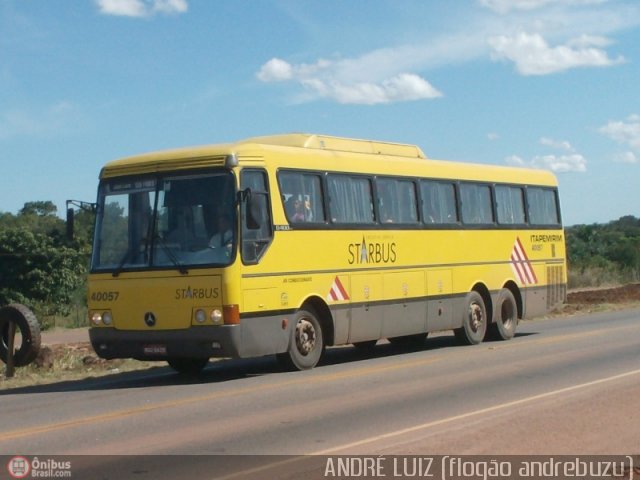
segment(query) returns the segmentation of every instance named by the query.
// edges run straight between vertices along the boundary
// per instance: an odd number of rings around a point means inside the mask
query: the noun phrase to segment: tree
[[[60,243],[64,241],[65,222],[56,215],[57,211],[57,207],[50,201],[26,202],[21,210],[15,216],[9,213],[0,214],[0,230],[7,228],[25,228],[33,232],[50,236],[56,239],[56,242]]]
[[[0,305],[12,302],[23,303],[31,307],[40,315],[66,315],[70,310],[73,299],[78,299],[77,293],[85,282],[91,243],[92,220],[90,215],[81,218],[79,237],[73,242],[67,241],[65,233],[65,222],[56,215],[57,209],[53,202],[48,201],[26,202],[17,215],[8,213],[0,213]]]
[[[85,256],[76,250],[64,246],[56,245],[54,238],[43,234],[34,233],[25,227],[0,230],[0,305],[14,302],[25,303],[42,315],[69,314],[72,296],[84,280],[85,268]]]
[[[24,204],[23,208],[19,211],[19,215],[54,216],[55,216],[57,212],[57,208],[53,202],[49,201],[35,201],[31,202],[28,202]]]
[[[569,270],[572,277],[581,277],[583,281],[587,281],[596,284],[603,282],[616,282],[637,281],[640,277],[640,219],[628,215],[607,224],[579,225],[566,228],[566,234]]]

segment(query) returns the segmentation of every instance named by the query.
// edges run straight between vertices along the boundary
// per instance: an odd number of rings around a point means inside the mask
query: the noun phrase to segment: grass
[[[85,379],[150,368],[165,365],[161,362],[146,362],[127,359],[104,360],[97,357],[88,343],[76,344],[44,346],[37,360],[28,366],[16,368],[14,377],[6,378],[5,364],[0,361],[0,390],[14,388]]]

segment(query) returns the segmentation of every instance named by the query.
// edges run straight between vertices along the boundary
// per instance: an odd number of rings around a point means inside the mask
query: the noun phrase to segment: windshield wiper
[[[162,237],[159,233],[155,233],[153,237],[154,241],[157,240],[160,245],[171,261],[177,269],[181,274],[188,274],[188,270],[181,263],[178,259],[175,254],[172,250],[166,243]]]
[[[128,248],[122,259],[119,263],[115,270],[113,271],[112,276],[115,277],[119,276],[123,269],[125,264],[126,264],[128,259],[130,255],[130,251]]]

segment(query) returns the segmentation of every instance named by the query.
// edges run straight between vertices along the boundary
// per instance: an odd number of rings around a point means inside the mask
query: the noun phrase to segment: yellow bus
[[[514,336],[519,319],[544,314],[566,298],[566,259],[556,178],[548,171],[431,160],[417,146],[307,134],[292,134],[252,138],[234,143],[172,150],[135,156],[107,163],[100,173],[95,234],[88,293],[91,343],[100,357],[165,360],[179,372],[198,372],[213,357],[248,357],[274,354],[291,369],[310,369],[318,363],[327,346],[349,344],[369,348],[382,338],[394,343],[422,342],[430,331],[452,330],[461,343],[477,344],[489,337],[507,340]]]

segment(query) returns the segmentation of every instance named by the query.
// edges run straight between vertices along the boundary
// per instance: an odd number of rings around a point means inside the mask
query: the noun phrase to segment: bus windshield
[[[211,265],[228,265],[233,259],[236,248],[235,192],[234,177],[229,171],[192,175],[141,176],[105,180],[100,185],[92,267],[92,271],[111,271],[115,275],[125,270],[155,268],[174,268],[183,273],[187,273],[187,267]]]

